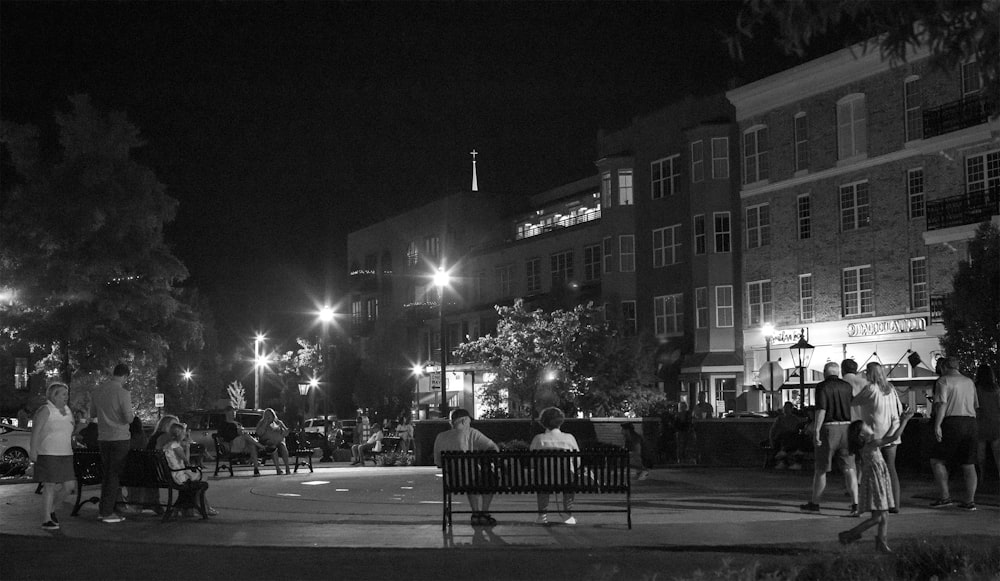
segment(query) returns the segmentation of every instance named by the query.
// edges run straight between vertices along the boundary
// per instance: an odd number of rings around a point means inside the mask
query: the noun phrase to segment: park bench
[[[168,490],[166,503],[159,500],[140,503],[131,502],[128,504],[163,510],[163,521],[168,520],[173,513],[180,509],[176,506],[175,491],[179,492],[193,486],[196,490],[197,507],[203,519],[207,519],[207,514],[204,493],[208,486],[205,482],[188,483],[183,485],[176,483],[172,476],[172,471],[162,450],[130,450],[127,456],[120,480],[120,485],[124,487],[162,489]],[[77,499],[71,514],[77,516],[82,506],[88,503],[99,504],[101,498],[94,496],[83,500],[83,487],[90,485],[101,484],[102,466],[100,452],[91,450],[76,450],[74,454],[74,468],[77,484]],[[190,469],[201,470],[195,467],[187,467]]]
[[[215,460],[216,464],[213,476],[218,476],[220,469],[228,469],[230,476],[234,475],[233,468],[234,464],[244,464],[252,467],[252,461],[249,452],[232,453],[230,443],[223,440],[219,434],[213,434],[212,436],[215,447]],[[300,465],[304,467],[308,466],[309,470],[313,473],[312,457],[315,451],[304,438],[299,438],[294,432],[286,436],[286,445],[288,449],[290,458],[294,457],[294,472],[297,473]],[[271,458],[276,448],[272,447],[267,447],[258,453],[258,459],[261,465]]]
[[[625,506],[621,508],[574,508],[572,512],[626,512],[628,528],[631,529],[631,481],[628,450],[617,446],[576,451],[547,451],[536,450],[459,452],[451,451],[441,453],[443,493],[442,530],[452,526],[452,514],[471,514],[472,510],[456,510],[453,505],[454,495],[565,493],[604,495],[609,494],[624,495]],[[491,510],[491,513],[535,513],[536,508],[516,510]]]

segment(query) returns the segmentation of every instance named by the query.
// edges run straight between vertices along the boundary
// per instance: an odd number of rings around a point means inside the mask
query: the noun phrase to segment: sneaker
[[[958,503],[957,507],[962,510],[970,512],[978,510],[974,502],[968,502],[966,503]]]
[[[570,525],[576,525],[577,523],[576,518],[571,516],[565,520],[563,524]]]
[[[57,526],[59,523],[59,521],[56,515],[57,514],[53,512],[51,513],[50,514],[50,522],[55,523]]]
[[[809,513],[813,513],[818,514],[820,511],[820,505],[816,503],[811,502],[804,504],[799,507],[801,511]]]
[[[929,505],[932,508],[940,508],[950,506],[954,503],[949,497],[944,499],[940,499],[936,500]]]
[[[543,514],[538,514],[535,520],[535,524],[542,525],[548,525],[547,513],[541,513]]]
[[[122,522],[126,519],[122,516],[115,514],[111,514],[113,515],[105,516],[101,517],[101,522],[106,523],[118,523]]]
[[[207,515],[212,516],[218,516],[219,512],[215,509],[209,506],[206,510]]]
[[[844,516],[851,518],[855,518],[860,517],[860,513],[858,509],[858,504],[851,504],[848,510],[848,514]]]
[[[892,514],[898,514],[900,513],[900,509],[897,507],[891,507],[888,512]]]
[[[41,528],[45,530],[58,530],[61,526],[56,522],[50,521],[41,524]]]
[[[642,470],[638,475],[637,480],[642,481],[647,479],[649,475],[649,471],[647,470]]]

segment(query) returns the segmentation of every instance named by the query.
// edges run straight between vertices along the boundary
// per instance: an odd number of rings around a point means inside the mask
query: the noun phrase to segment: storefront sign
[[[926,331],[926,318],[922,317],[917,317],[858,323],[850,323],[847,327],[847,335],[850,337],[858,337],[905,333]]]

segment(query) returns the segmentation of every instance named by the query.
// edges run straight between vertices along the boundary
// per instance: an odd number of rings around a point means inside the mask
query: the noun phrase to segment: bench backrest
[[[121,481],[122,486],[169,486],[172,481],[163,450],[130,450],[122,470]]]
[[[98,450],[82,449],[76,449],[73,456],[74,471],[77,481],[85,485],[99,484],[102,479],[102,468],[100,452]]]
[[[444,492],[449,493],[507,493],[562,492],[598,493],[626,492],[630,491],[629,452],[623,448],[603,448],[575,452],[561,451],[443,452],[441,456]]]

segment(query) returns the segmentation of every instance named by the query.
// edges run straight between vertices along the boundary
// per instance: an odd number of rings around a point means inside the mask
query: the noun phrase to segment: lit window
[[[407,249],[407,262],[408,266],[413,266],[418,264],[419,258],[419,251],[416,242],[410,242]]]
[[[857,266],[843,269],[842,290],[843,316],[849,316],[869,315],[874,313],[873,294],[873,279],[871,265]]]
[[[633,204],[633,175],[631,169],[625,169],[623,170],[619,170],[618,175],[619,197],[619,205],[629,205]]]
[[[866,103],[864,94],[855,94],[842,98],[837,104],[838,142],[838,159],[843,160],[865,154],[867,150],[866,119]]]

